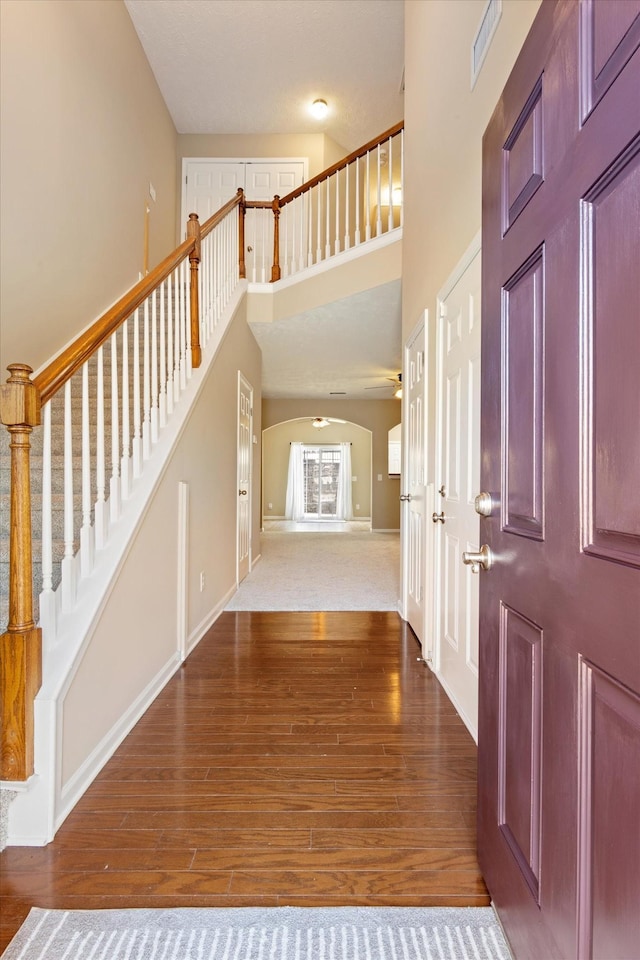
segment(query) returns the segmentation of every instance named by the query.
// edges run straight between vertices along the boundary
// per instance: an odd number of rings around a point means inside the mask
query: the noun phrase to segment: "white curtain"
[[[340,468],[338,476],[337,503],[336,515],[338,520],[351,520],[353,517],[352,500],[351,453],[351,444],[347,442],[343,442],[339,444],[341,452]]]
[[[303,444],[299,442],[292,442],[290,446],[290,452],[285,511],[286,518],[297,521],[303,520],[304,515],[304,482],[303,459]]]

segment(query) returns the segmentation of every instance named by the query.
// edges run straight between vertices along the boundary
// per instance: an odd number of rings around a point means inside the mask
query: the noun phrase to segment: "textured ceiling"
[[[392,399],[394,388],[385,378],[397,376],[401,369],[401,284],[397,280],[289,318],[268,323],[254,323],[250,326],[263,352],[263,395],[270,398]],[[333,391],[345,391],[346,397],[330,397]]]
[[[179,133],[297,133],[324,132],[350,152],[403,118],[403,0],[125,0],[126,6]],[[329,116],[321,123],[309,116],[308,105],[315,98],[324,98],[330,106]]]

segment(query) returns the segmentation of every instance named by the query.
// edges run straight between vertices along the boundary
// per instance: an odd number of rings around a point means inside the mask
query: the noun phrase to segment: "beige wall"
[[[343,419],[366,428],[372,432],[372,498],[371,513],[373,529],[399,529],[400,521],[399,499],[400,489],[399,477],[388,477],[388,431],[398,423],[400,416],[400,403],[396,400],[359,401],[355,400],[271,400],[263,399],[262,422],[263,430],[278,423],[304,417],[326,416]],[[330,428],[321,432],[326,435]],[[378,480],[378,475],[382,475],[382,480]]]
[[[233,321],[142,522],[64,702],[63,783],[67,782],[118,720],[175,653],[177,645],[178,521],[178,483],[185,482],[189,488],[187,632],[190,636],[235,585],[236,423],[237,370],[241,370],[254,388],[254,432],[258,439],[252,501],[252,538],[255,552],[259,551],[260,509],[260,351],[245,321],[244,300]],[[199,591],[199,572],[205,571],[205,590]]]
[[[429,314],[427,337],[427,363],[430,370],[430,384],[434,384],[435,316],[437,295],[481,227],[481,138],[540,4],[540,0],[504,0],[502,17],[473,92],[470,88],[470,48],[486,3],[482,0],[405,0],[405,207],[403,242],[403,341],[410,333],[427,307]],[[430,399],[428,474],[432,480],[434,395]]]
[[[144,210],[151,181],[156,189],[156,203],[150,202],[150,266],[154,265],[175,246],[176,132],[122,0],[2,0],[0,7],[1,184],[0,365],[21,360],[39,368],[134,284],[143,265]]]
[[[369,430],[352,423],[332,423],[327,427],[320,430],[313,427],[309,417],[278,424],[265,430],[263,434],[263,461],[262,484],[263,518],[284,517],[290,448],[291,442],[301,442],[306,444],[321,445],[345,442],[351,443],[351,476],[358,478],[352,482],[353,519],[370,518],[371,500],[371,464],[372,434]]]

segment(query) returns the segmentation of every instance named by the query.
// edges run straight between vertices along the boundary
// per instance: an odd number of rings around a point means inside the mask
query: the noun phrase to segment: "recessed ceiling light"
[[[310,110],[313,116],[317,119],[324,119],[328,113],[329,108],[325,99],[315,99],[311,105]]]

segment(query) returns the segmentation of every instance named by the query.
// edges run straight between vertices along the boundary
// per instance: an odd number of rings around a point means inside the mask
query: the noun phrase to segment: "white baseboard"
[[[196,627],[190,634],[187,639],[186,652],[187,657],[191,653],[203,638],[206,633],[219,617],[225,608],[237,591],[237,587],[234,584],[223,597]]]
[[[438,671],[434,671],[437,678],[454,707],[467,728],[473,739],[476,744],[478,743],[478,734],[477,725],[474,724],[460,704],[457,698],[449,686]]]
[[[66,818],[110,758],[180,666],[180,661],[177,651],[144,689],[103,739],[99,742],[91,753],[61,789],[59,805],[55,818],[55,830],[57,831]]]

